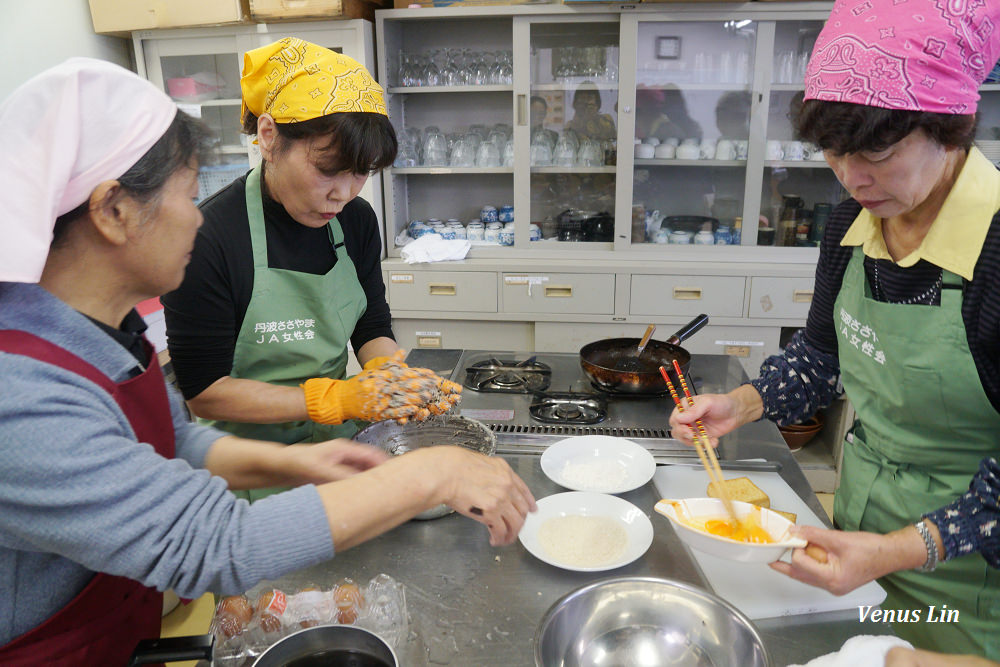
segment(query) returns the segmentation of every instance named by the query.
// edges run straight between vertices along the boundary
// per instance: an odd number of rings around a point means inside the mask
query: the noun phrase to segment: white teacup
[[[735,160],[737,155],[734,141],[723,139],[717,143],[714,157],[718,160]]]
[[[766,144],[766,159],[768,160],[775,161],[782,160],[784,156],[784,150],[781,142],[777,140],[768,140]]]
[[[661,142],[662,143],[668,144],[676,147],[680,144],[680,140],[676,137],[669,137]]]
[[[700,141],[698,138],[690,137],[682,140],[679,145],[699,146]]]
[[[676,148],[672,144],[662,143],[655,147],[655,157],[659,159],[670,159],[675,157]]]
[[[783,143],[784,158],[785,160],[794,161],[800,161],[805,159],[804,152],[804,148],[802,142],[798,141],[787,141]]]
[[[819,147],[814,144],[808,144],[809,148],[809,153],[806,159],[813,161],[821,161],[826,160],[823,151]]]
[[[701,159],[711,159],[715,157],[716,149],[716,140],[704,139],[701,143],[699,149]]]
[[[635,157],[641,159],[649,159],[654,158],[656,147],[652,146],[653,145],[643,143],[635,146]]]
[[[736,160],[746,160],[748,155],[748,140],[735,140],[734,144],[736,151]]]
[[[651,137],[646,137],[643,141],[643,143],[654,146],[658,146],[661,142],[660,139],[654,136],[649,136]]]
[[[676,148],[675,154],[677,158],[689,160],[700,158],[700,150],[698,145],[694,144],[688,144],[684,143]]]

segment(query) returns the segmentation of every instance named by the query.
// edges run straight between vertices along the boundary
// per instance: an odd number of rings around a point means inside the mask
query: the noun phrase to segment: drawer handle
[[[702,296],[702,289],[695,287],[675,287],[673,290],[673,298],[676,300],[701,300]]]
[[[573,288],[569,285],[549,285],[544,287],[544,296],[547,298],[551,297],[558,298],[570,298],[573,294]]]
[[[793,296],[792,301],[796,303],[811,303],[813,299],[814,291],[812,290],[793,290]]]
[[[457,292],[456,284],[452,283],[429,283],[429,295],[446,296],[455,296]]]

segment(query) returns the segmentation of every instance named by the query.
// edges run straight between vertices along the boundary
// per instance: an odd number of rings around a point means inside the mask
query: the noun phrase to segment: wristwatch
[[[940,557],[937,546],[929,529],[923,520],[914,523],[914,525],[924,542],[927,550],[927,559],[923,565],[915,569],[921,572],[930,572],[936,569]]]

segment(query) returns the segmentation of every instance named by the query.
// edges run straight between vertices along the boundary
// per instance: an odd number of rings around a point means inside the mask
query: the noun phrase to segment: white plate
[[[773,562],[782,558],[789,549],[806,547],[807,543],[804,539],[791,537],[789,532],[793,524],[784,517],[772,511],[739,501],[732,501],[736,516],[741,519],[752,512],[760,512],[760,524],[775,542],[768,544],[753,544],[707,533],[678,521],[678,510],[695,519],[726,516],[725,506],[721,500],[716,498],[690,498],[682,500],[661,500],[655,505],[655,510],[669,519],[679,538],[690,547],[721,558],[742,562]]]
[[[528,514],[519,534],[519,539],[527,551],[544,562],[563,569],[586,572],[610,570],[624,566],[638,559],[648,550],[653,538],[653,529],[651,521],[639,508],[625,500],[612,495],[584,492],[566,492],[545,497],[537,501],[537,511]],[[627,542],[624,554],[616,561],[593,567],[582,567],[553,560],[546,552],[539,540],[539,529],[549,519],[575,515],[591,517],[608,517],[618,520],[626,530]]]
[[[614,494],[627,492],[642,486],[651,480],[656,470],[655,460],[650,452],[642,446],[624,438],[599,435],[588,435],[568,438],[557,442],[547,448],[541,457],[540,461],[543,472],[555,483],[572,490]],[[565,478],[564,473],[568,464],[582,470],[606,470],[603,482],[587,485],[579,480],[572,481]]]

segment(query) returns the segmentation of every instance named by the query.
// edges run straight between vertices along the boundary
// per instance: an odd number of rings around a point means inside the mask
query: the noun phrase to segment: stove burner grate
[[[524,394],[542,391],[548,388],[551,380],[551,366],[537,362],[533,356],[523,361],[490,359],[474,363],[465,369],[466,373],[464,386],[475,391],[501,393],[517,393]]]
[[[565,424],[592,424],[599,423],[605,420],[607,416],[607,403],[602,397],[591,394],[566,392],[564,393],[549,393],[542,395],[536,395],[533,402],[529,407],[529,412],[533,419],[544,423]]]

